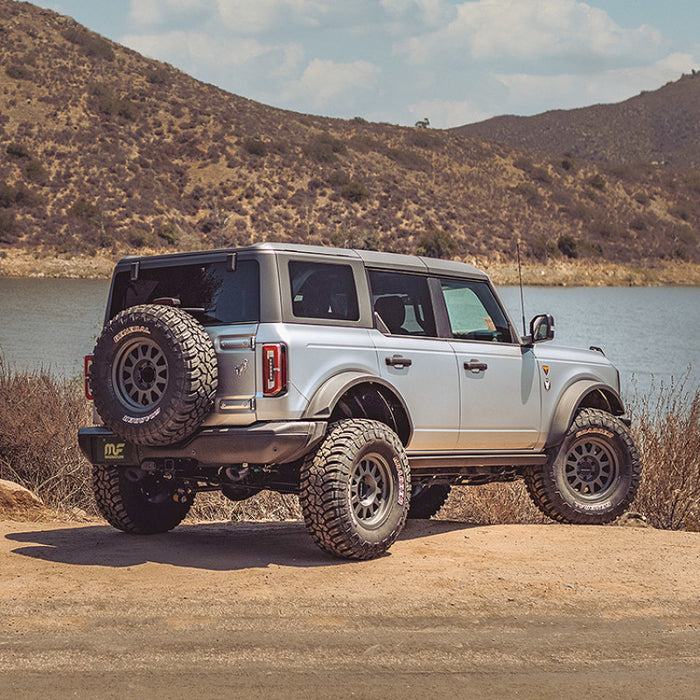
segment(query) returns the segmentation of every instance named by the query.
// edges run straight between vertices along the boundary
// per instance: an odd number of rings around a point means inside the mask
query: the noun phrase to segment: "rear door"
[[[376,348],[380,374],[400,392],[408,407],[414,430],[408,449],[412,451],[434,450],[450,450],[456,447],[460,424],[460,403],[456,356],[449,340],[437,337],[434,314],[427,276],[371,269],[369,276],[373,304],[379,328],[370,332]]]
[[[506,316],[487,282],[479,280],[441,279],[440,286],[452,336],[451,344],[456,354],[459,376],[461,415],[461,428],[457,446],[464,450],[509,450],[532,449],[538,441],[541,425],[541,402],[536,362],[532,348],[525,348],[517,342]]]

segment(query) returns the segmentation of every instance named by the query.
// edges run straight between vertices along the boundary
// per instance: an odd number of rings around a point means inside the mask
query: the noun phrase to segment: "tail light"
[[[287,391],[287,350],[285,345],[280,343],[275,344],[266,344],[262,346],[262,352],[263,360],[262,364],[263,370],[263,396],[277,396]]]
[[[93,397],[91,389],[90,378],[90,370],[92,366],[93,362],[93,355],[84,355],[84,385],[85,395],[88,400],[92,401]]]

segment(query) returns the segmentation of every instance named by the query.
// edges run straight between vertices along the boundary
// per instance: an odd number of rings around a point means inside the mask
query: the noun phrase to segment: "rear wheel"
[[[601,524],[613,521],[627,509],[636,495],[641,478],[642,467],[640,456],[629,430],[620,420],[608,413],[597,409],[584,409],[578,414],[567,432],[561,445],[550,453],[548,462],[543,466],[531,467],[526,474],[526,484],[533,501],[544,514],[561,522],[584,524]]]
[[[152,534],[165,532],[174,528],[185,518],[192,504],[193,494],[180,494],[171,481],[167,481],[154,475],[144,475],[138,480],[129,479],[125,470],[119,468],[99,465],[93,467],[93,486],[95,499],[99,510],[107,521],[116,528],[131,534]]]
[[[404,526],[408,510],[410,487],[410,471],[407,457],[398,436],[386,425],[377,421],[351,419],[333,424],[320,446],[304,460],[300,475],[300,503],[307,529],[318,546],[336,556],[351,559],[370,559],[381,555],[393,544]]]

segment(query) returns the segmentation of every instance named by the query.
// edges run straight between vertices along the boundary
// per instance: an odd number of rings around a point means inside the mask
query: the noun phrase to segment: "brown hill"
[[[179,249],[245,244],[255,240],[286,240],[355,246],[493,260],[513,258],[516,236],[522,236],[524,253],[536,258],[583,256],[628,262],[700,258],[700,173],[653,168],[605,170],[584,161],[538,156],[454,133],[303,115],[269,107],[225,92],[100,37],[67,18],[29,4],[0,0],[0,249],[12,247],[67,255],[104,250],[117,254],[143,247]]]
[[[700,168],[700,72],[694,71],[654,91],[645,91],[639,95],[617,104],[600,104],[580,109],[551,111],[530,117],[501,116],[478,123],[459,127],[451,131],[467,136],[554,154],[569,153],[578,158],[614,164],[663,164],[678,168]]]

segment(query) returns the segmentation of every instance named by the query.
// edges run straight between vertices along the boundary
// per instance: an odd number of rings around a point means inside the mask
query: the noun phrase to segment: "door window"
[[[369,272],[373,307],[392,335],[424,336],[436,337],[435,324],[427,278],[415,275],[375,271]]]
[[[440,282],[447,310],[448,317],[453,337],[459,339],[493,342],[513,342],[509,325],[506,317],[488,285],[479,281],[442,279]]]

